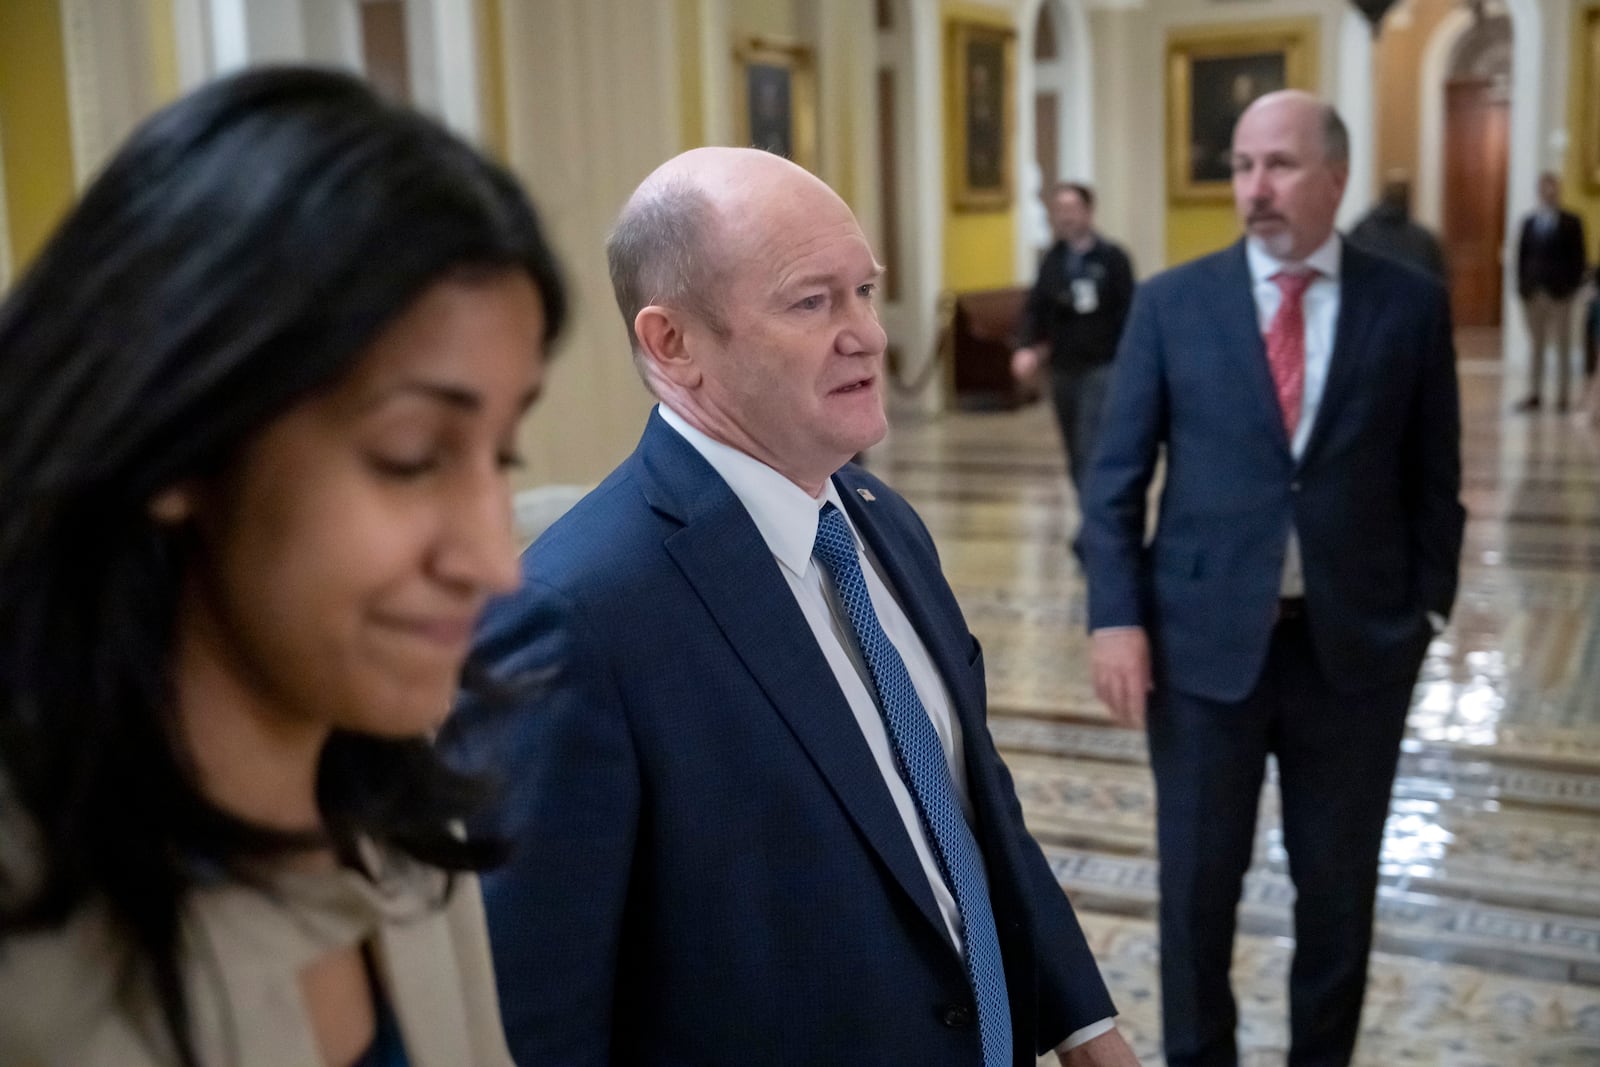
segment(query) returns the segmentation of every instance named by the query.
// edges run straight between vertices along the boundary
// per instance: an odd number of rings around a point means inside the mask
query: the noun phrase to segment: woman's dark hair
[[[176,724],[170,675],[184,541],[147,514],[152,496],[175,483],[224,473],[246,444],[297,402],[340,381],[379,332],[438,280],[524,271],[542,296],[547,342],[560,330],[567,307],[557,265],[517,181],[429,118],[381,99],[354,76],[305,68],[258,69],[209,84],[152,117],[132,136],[68,216],[0,310],[0,807],[18,801],[37,835],[36,871],[0,870],[0,934],[59,924],[90,899],[102,900],[147,967],[184,1063],[195,1062],[179,960],[179,906],[203,869],[242,872],[258,860],[308,843],[227,815],[203,797]],[[318,798],[333,846],[348,857],[362,836],[448,871],[490,863],[496,843],[461,839],[451,829],[482,801],[479,784],[446,768],[427,742],[334,733],[318,767]]]

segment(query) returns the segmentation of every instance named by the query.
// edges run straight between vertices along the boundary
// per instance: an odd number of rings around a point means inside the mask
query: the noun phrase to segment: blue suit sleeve
[[[559,591],[534,581],[490,613],[478,647],[497,682],[519,693],[509,704],[476,702],[462,706],[450,726],[451,743],[503,782],[504,793],[494,828],[513,845],[508,862],[482,878],[498,991],[509,1048],[518,1064],[602,1065],[609,1062],[615,978],[640,802],[639,775],[622,700],[598,651],[602,647],[580,609]]]
[[[1100,438],[1085,487],[1078,547],[1088,577],[1089,629],[1142,625],[1140,585],[1148,490],[1165,433],[1167,406],[1159,322],[1150,284],[1135,289],[1132,308],[1113,365],[1111,384],[1101,423]]]

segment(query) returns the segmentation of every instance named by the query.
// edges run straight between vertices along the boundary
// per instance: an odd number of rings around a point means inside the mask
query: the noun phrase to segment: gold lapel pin
[[[872,492],[865,488],[859,488],[856,490],[863,500],[871,502],[876,499]]]

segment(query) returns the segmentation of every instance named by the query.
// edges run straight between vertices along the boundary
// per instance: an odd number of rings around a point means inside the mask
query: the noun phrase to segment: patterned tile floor
[[[1511,416],[1491,332],[1463,332],[1464,496],[1469,512],[1460,596],[1450,628],[1434,643],[1417,688],[1385,842],[1378,937],[1357,1062],[1455,1067],[1600,1064],[1600,434],[1556,415]],[[938,541],[947,571],[987,655],[994,733],[1012,765],[1027,818],[1080,910],[1143,1063],[1160,1065],[1152,789],[1141,735],[1111,727],[1087,682],[1083,583],[1066,545],[1077,519],[1053,422],[1044,406],[1015,412],[896,418],[890,438],[869,457],[869,465],[914,501]],[[1263,793],[1256,860],[1243,901],[1235,972],[1241,1007],[1241,1039],[1248,1067],[1283,1063],[1290,888],[1278,836],[1275,792]]]

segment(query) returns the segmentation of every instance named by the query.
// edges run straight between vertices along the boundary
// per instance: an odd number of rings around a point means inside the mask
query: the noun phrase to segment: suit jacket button
[[[946,1006],[943,1010],[941,1016],[942,1023],[949,1028],[958,1029],[967,1029],[973,1024],[973,1010],[967,1006],[958,1004]]]
[[[1291,491],[1297,493],[1301,491],[1301,483],[1298,480],[1291,482],[1290,487]]]

